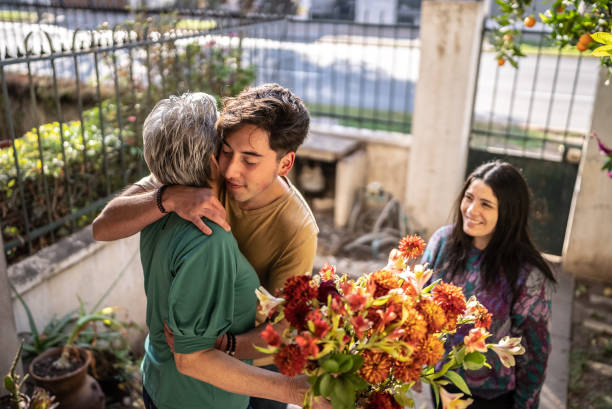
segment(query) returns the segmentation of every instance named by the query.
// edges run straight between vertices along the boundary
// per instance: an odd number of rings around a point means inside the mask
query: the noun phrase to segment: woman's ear
[[[295,152],[290,152],[286,154],[280,159],[279,169],[278,174],[281,176],[286,176],[292,168],[294,164],[295,160]]]

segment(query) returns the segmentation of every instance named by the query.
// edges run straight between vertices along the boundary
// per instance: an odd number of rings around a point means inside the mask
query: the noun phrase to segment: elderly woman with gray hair
[[[263,344],[254,325],[257,300],[254,291],[260,285],[257,275],[240,251],[232,234],[212,222],[213,235],[203,235],[196,226],[173,213],[168,214],[141,232],[140,247],[147,301],[147,323],[150,332],[145,343],[145,356],[142,364],[144,401],[147,408],[179,409],[203,408],[246,409],[252,396],[300,405],[309,386],[305,377],[292,378],[250,365],[240,360],[254,359],[262,355],[252,347],[236,349],[235,334],[241,334],[241,345]],[[163,185],[179,184],[217,189],[220,176],[215,156],[222,143],[215,130],[217,112],[215,99],[205,93],[192,93],[159,101],[145,121],[143,131],[145,161],[154,177]],[[164,321],[174,335],[174,351],[169,348],[164,335]],[[315,403],[316,408],[330,408],[328,401],[320,400]],[[158,205],[164,213],[162,202],[158,199]],[[161,188],[156,197],[161,198]]]

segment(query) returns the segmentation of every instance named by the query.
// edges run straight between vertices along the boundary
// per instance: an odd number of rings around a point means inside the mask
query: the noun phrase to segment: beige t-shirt
[[[252,210],[242,210],[227,192],[222,191],[220,199],[226,209],[228,221],[241,251],[254,268],[258,275],[262,285],[271,292],[282,287],[286,279],[291,276],[312,272],[317,243],[318,226],[308,205],[299,192],[287,179],[283,178],[290,188],[286,193],[271,203],[261,208]],[[156,188],[160,185],[151,174],[135,183],[148,191]]]

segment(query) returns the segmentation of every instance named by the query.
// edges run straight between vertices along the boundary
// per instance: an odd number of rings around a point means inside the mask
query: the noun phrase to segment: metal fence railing
[[[320,121],[338,123],[342,125],[409,133],[411,128],[414,95],[418,72],[418,26],[405,24],[388,25],[382,24],[367,24],[342,21],[286,19],[274,25],[258,25],[244,31],[245,58],[257,68],[257,82],[277,82],[288,87],[305,100],[313,117]]]
[[[181,14],[172,16],[153,16],[147,20],[137,15],[126,23],[95,30],[66,29],[63,33],[50,33],[41,24],[21,38],[20,51],[0,57],[0,121],[7,125],[0,130],[0,222],[7,259],[12,263],[88,223],[113,194],[145,173],[141,155],[141,125],[153,104],[163,97],[189,90],[207,92],[220,97],[236,94],[251,83],[276,82],[290,88],[305,100],[314,118],[346,125],[409,132],[415,84],[418,71],[418,27],[410,25],[357,24],[344,21],[280,19],[264,16],[250,18],[199,16],[197,26],[180,26],[177,21],[186,19]]]
[[[114,193],[143,174],[144,168],[141,156],[141,128],[143,120],[155,102],[164,97],[190,90],[201,90],[220,97],[235,94],[254,81],[254,69],[242,60],[241,38],[233,34],[234,26],[224,27],[217,23],[214,29],[206,31],[174,30],[164,31],[150,25],[130,30],[117,27],[112,30],[74,31],[71,36],[72,47],[68,50],[57,47],[53,37],[43,32],[35,32],[27,36],[24,42],[25,55],[0,60],[0,78],[2,96],[0,100],[0,119],[5,126],[0,137],[0,220],[7,259],[12,262],[89,223],[95,214]]]
[[[594,98],[599,63],[596,58],[585,57],[571,48],[560,50],[549,41],[545,31],[525,29],[521,36],[521,48],[528,56],[519,59],[519,66],[516,70],[509,64],[499,66],[494,53],[487,42],[489,31],[485,29],[481,51],[478,79],[474,102],[470,143],[471,148],[488,150],[498,153],[561,161],[570,148],[581,149],[584,135],[588,132]]]

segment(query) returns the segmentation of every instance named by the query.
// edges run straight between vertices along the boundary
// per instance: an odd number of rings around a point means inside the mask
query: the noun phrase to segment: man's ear
[[[280,159],[280,164],[278,172],[279,176],[286,176],[292,168],[294,164],[295,160],[295,152],[290,152],[286,154]]]

